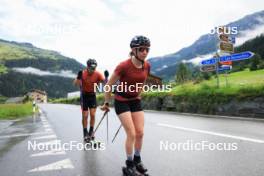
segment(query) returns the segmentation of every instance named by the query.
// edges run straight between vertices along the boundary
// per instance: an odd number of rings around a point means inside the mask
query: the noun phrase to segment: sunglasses
[[[88,67],[87,70],[91,72],[95,70],[97,68],[95,67]]]
[[[137,48],[139,52],[144,52],[146,49],[147,54],[149,52],[150,48],[146,47],[140,47],[138,48]]]

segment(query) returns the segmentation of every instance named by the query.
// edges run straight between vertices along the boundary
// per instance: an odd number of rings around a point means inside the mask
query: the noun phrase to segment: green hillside
[[[39,89],[47,92],[49,97],[65,97],[69,91],[70,92],[78,89],[72,85],[72,78],[68,78],[56,76],[40,76],[32,74],[26,74],[15,72],[11,69],[15,67],[23,68],[28,67],[32,67],[43,71],[56,72],[60,72],[63,70],[67,70],[77,74],[79,70],[84,68],[84,65],[78,62],[74,59],[66,57],[55,51],[47,50],[36,47],[29,43],[22,43],[6,41],[0,39],[0,94],[7,97],[22,96],[26,93],[32,89]]]
[[[221,74],[219,78],[220,82],[220,88],[217,90],[228,94],[237,94],[237,91],[241,89],[247,88],[251,88],[255,87],[264,86],[264,70],[250,71],[248,69],[243,71],[232,73],[227,75],[227,85],[226,82],[226,78],[224,74]],[[217,82],[216,78],[211,78],[213,79],[202,81],[202,82],[198,84],[193,84],[195,83],[191,82],[181,85],[174,87],[172,92],[175,94],[181,94],[181,92],[191,91],[197,91],[206,87],[216,89]]]
[[[0,64],[0,75],[6,73],[7,73],[7,67],[3,66],[5,65]]]
[[[146,109],[165,110],[172,111],[193,113],[210,114],[232,115],[245,116],[263,117],[263,114],[257,104],[260,103],[261,105],[264,95],[264,70],[260,70],[254,71],[245,70],[245,71],[233,73],[228,76],[228,85],[225,84],[225,79],[223,75],[220,78],[220,88],[217,88],[216,83],[216,79],[214,78],[208,81],[203,81],[197,85],[193,82],[189,82],[181,85],[174,86],[171,92],[155,93],[148,92],[142,95],[143,99],[143,107]],[[255,103],[256,109],[259,108],[256,111],[251,108],[247,109],[249,105],[241,109],[236,105],[245,103],[246,104],[250,102]],[[236,109],[232,110],[232,106],[236,106]],[[226,109],[220,109],[224,107]]]
[[[41,49],[33,46],[32,44],[28,43],[23,43],[11,42],[3,40],[0,40],[0,60],[25,59],[37,59],[41,57],[43,58],[52,59],[63,59],[66,58],[58,53],[59,52],[49,50]]]
[[[66,57],[55,51],[47,50],[38,48],[29,43],[21,43],[13,42],[2,40],[0,38],[0,65],[3,65],[8,68],[19,67],[33,67],[42,70],[54,72],[62,70],[70,70],[75,73],[76,73],[82,68],[84,68],[84,66],[73,59],[68,57]],[[1,69],[0,67],[0,71],[1,73]]]

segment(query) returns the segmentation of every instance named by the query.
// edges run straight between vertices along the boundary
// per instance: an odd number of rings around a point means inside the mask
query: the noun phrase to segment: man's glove
[[[78,74],[77,79],[80,79],[78,80],[82,79],[82,71],[79,71]]]

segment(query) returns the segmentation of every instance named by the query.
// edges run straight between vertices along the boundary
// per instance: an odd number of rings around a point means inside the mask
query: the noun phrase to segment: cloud
[[[77,75],[71,72],[73,71],[67,70],[63,70],[59,72],[55,73],[47,71],[40,70],[36,68],[30,67],[25,67],[21,68],[23,67],[18,68],[20,67],[15,67],[11,69],[13,70],[20,73],[32,74],[42,76],[58,76],[62,77],[75,78],[76,76]]]
[[[25,42],[30,42],[39,47],[49,49],[56,50],[67,56],[72,57],[84,64],[88,58],[96,58],[99,64],[98,68],[103,70],[107,69],[111,71],[119,62],[127,58],[130,49],[129,42],[134,35],[142,34],[148,36],[151,40],[152,45],[149,57],[164,55],[175,52],[182,48],[191,44],[201,35],[209,32],[213,27],[231,22],[253,12],[262,10],[263,6],[263,0],[222,0],[221,4],[217,5],[213,2],[209,0],[203,0],[199,1],[187,0],[179,2],[171,0],[165,1],[156,1],[148,0],[144,1],[130,0],[125,1],[121,0],[113,0],[109,1],[97,0],[81,0],[75,1],[61,0],[57,1],[49,0],[24,0],[17,1],[1,0],[0,5],[0,38]]]
[[[260,25],[262,26],[258,26],[255,28],[254,29],[241,32],[240,31],[240,36],[242,37],[238,37],[236,40],[236,42],[235,46],[238,46],[251,39],[255,38],[255,37],[260,35],[263,34],[264,34],[264,25]]]

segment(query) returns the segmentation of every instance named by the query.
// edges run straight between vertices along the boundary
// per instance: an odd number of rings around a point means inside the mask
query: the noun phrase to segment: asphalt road
[[[154,176],[257,176],[264,176],[264,131],[264,121],[259,121],[238,119],[202,117],[169,113],[145,111],[145,130],[144,143],[142,151],[142,158],[145,165],[149,170],[149,174]],[[122,175],[121,168],[124,164],[125,158],[124,144],[125,136],[123,128],[119,133],[114,143],[110,143],[120,124],[120,122],[112,109],[109,114],[109,141],[107,144],[106,120],[104,120],[96,135],[97,139],[103,142],[100,149],[88,147],[87,150],[83,149],[81,118],[80,106],[67,105],[41,104],[40,106],[42,113],[40,117],[33,117],[18,121],[0,121],[0,176],[42,175],[91,176],[118,176]],[[98,109],[96,116],[98,123],[103,113]],[[58,143],[65,147],[53,147]],[[72,149],[68,150],[71,143]]]

